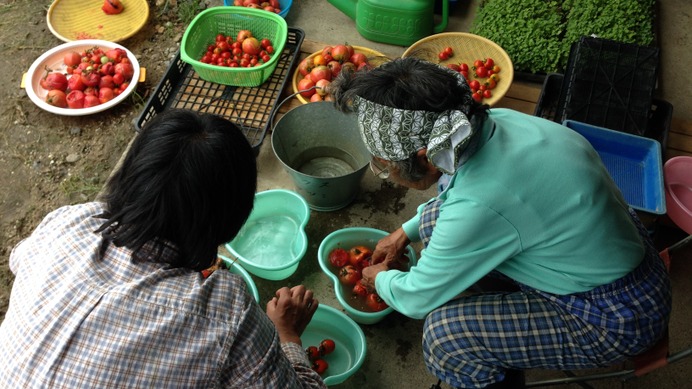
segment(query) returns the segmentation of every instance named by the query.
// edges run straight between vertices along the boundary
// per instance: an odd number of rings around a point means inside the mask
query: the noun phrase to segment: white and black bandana
[[[359,129],[367,147],[372,155],[391,161],[402,161],[420,149],[427,148],[427,156],[431,162],[444,173],[453,174],[459,162],[458,158],[473,133],[473,129],[466,115],[461,110],[450,110],[442,112],[433,112],[417,110],[407,110],[381,105],[356,96],[352,104],[358,115]]]

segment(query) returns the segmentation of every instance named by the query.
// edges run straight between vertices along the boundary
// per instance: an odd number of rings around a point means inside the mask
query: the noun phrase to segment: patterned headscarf
[[[400,161],[406,159],[412,154],[421,149],[427,148],[427,156],[433,165],[446,174],[453,174],[459,162],[458,158],[465,147],[474,131],[466,115],[461,110],[449,110],[442,112],[433,112],[418,110],[405,110],[378,104],[363,98],[356,96],[353,101],[353,108],[357,111],[359,127],[362,136],[368,149],[372,155],[391,161]]]

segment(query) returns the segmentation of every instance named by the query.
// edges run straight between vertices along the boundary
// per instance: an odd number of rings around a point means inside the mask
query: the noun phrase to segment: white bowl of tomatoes
[[[386,231],[365,227],[349,227],[332,232],[324,238],[318,249],[318,261],[323,272],[333,280],[336,297],[347,313],[355,321],[362,324],[373,324],[380,321],[393,311],[377,294],[364,288],[360,282],[362,269],[370,265],[370,258],[378,241],[388,235]],[[405,271],[416,264],[416,254],[412,247],[408,246],[405,256],[402,260],[400,270]]]
[[[140,77],[141,69],[135,56],[126,48],[116,43],[102,40],[78,40],[60,45],[46,52],[36,59],[27,72],[24,84],[28,96],[37,106],[49,112],[60,115],[73,116],[89,115],[107,110],[122,102],[135,90]]]

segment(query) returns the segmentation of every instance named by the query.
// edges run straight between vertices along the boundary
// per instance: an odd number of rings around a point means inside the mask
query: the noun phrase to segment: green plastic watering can
[[[442,0],[442,18],[440,24],[435,24],[434,19],[435,0],[327,0],[335,7],[355,21],[357,30],[364,38],[373,41],[404,46],[408,46],[425,37],[433,34],[443,32],[447,26],[449,5],[448,0]]]

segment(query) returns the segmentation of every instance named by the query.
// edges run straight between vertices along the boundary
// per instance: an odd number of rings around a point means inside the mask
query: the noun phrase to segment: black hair
[[[458,109],[465,113],[469,118],[477,114],[484,116],[487,106],[476,102],[472,99],[471,89],[465,81],[459,82],[461,77],[452,70],[430,62],[413,57],[398,58],[371,69],[366,68],[356,71],[342,71],[332,84],[330,90],[334,95],[336,107],[345,112],[351,111],[351,101],[356,95],[379,104],[401,109],[440,112],[452,109]]]
[[[107,219],[97,231],[109,242],[132,249],[134,260],[151,260],[151,254],[142,249],[145,244],[154,246],[155,260],[163,261],[161,254],[170,241],[179,252],[172,266],[200,270],[208,267],[216,261],[218,245],[232,240],[246,221],[252,209],[257,180],[257,170],[254,151],[241,130],[233,123],[217,116],[175,109],[158,114],[148,122],[132,143],[121,165],[108,181],[102,199],[106,204],[106,212],[101,217]]]

